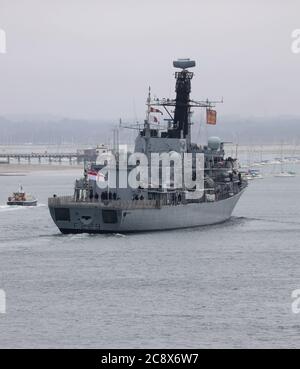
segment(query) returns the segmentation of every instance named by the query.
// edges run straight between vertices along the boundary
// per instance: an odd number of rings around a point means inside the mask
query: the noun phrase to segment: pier
[[[43,153],[0,153],[0,164],[10,164],[12,160],[21,163],[21,161],[25,161],[29,164],[35,161],[39,163],[47,161],[49,165],[54,161],[60,163],[64,160],[69,162],[70,166],[74,162],[79,164],[85,161],[90,161],[95,159],[95,155],[87,154],[86,153],[79,151],[71,153],[54,153],[56,152],[50,153],[47,152]]]

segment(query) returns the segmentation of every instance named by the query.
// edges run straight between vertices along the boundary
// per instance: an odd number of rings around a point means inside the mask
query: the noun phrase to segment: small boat
[[[23,187],[21,186],[20,185],[19,191],[14,193],[13,194],[12,196],[8,197],[7,205],[29,206],[36,206],[37,204],[37,199],[33,196],[29,194],[27,194],[23,191]]]
[[[281,159],[280,157],[281,170],[280,172],[275,174],[274,177],[279,177],[283,178],[294,177],[296,176],[296,172],[289,170],[291,171],[288,171],[284,170],[284,164],[287,160],[288,159],[283,156],[283,143],[281,146]],[[276,161],[279,158],[275,158]]]
[[[250,169],[246,172],[246,176],[247,180],[261,179],[265,178],[263,176],[258,169]]]

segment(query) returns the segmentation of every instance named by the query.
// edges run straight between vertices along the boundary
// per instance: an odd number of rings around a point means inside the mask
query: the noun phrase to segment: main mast
[[[181,138],[190,140],[190,103],[191,81],[193,77],[193,73],[187,70],[187,68],[195,67],[195,62],[187,59],[180,59],[173,62],[173,67],[182,69],[181,71],[175,73],[176,83],[176,102],[174,116],[174,123],[173,128],[170,132],[170,137],[175,138]],[[188,141],[188,146],[190,143]]]
[[[151,107],[155,107],[160,106],[164,108],[169,117],[170,118],[164,120],[169,122],[167,132],[161,134],[163,138],[167,138],[182,139],[186,140],[187,149],[191,144],[191,108],[203,108],[210,109],[222,101],[209,101],[208,99],[204,101],[196,101],[190,99],[191,87],[191,81],[194,74],[187,69],[196,66],[195,61],[188,59],[179,59],[173,62],[173,66],[182,70],[175,73],[176,85],[175,84],[176,99],[160,99],[156,98],[152,100],[149,92],[147,103],[147,117],[144,128],[145,130],[144,135],[147,136],[147,130],[149,135],[150,128],[150,117]],[[169,111],[169,108],[174,108],[174,111]]]

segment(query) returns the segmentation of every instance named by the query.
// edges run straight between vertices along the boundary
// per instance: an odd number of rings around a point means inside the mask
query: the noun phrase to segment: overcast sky
[[[49,114],[77,118],[104,118],[110,119],[143,117],[148,84],[152,86],[153,93],[160,97],[174,97],[174,80],[172,62],[176,57],[191,57],[197,62],[193,84],[193,99],[224,97],[224,104],[218,108],[220,115],[262,116],[294,114],[300,116],[300,54],[291,53],[291,34],[294,29],[300,29],[300,0],[294,0],[208,0],[147,0],[0,0],[0,28],[6,31],[7,39],[7,54],[0,54],[0,115],[15,114]]]

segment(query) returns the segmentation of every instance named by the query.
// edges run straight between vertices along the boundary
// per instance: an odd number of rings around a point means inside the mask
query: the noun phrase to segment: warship
[[[193,74],[190,69],[196,66],[195,61],[188,59],[179,59],[174,61],[176,86],[176,99],[166,99],[152,98],[149,90],[146,106],[146,118],[141,126],[136,125],[137,135],[133,152],[136,156],[143,155],[150,160],[151,155],[166,153],[170,155],[176,154],[181,158],[189,154],[193,181],[199,174],[196,156],[202,155],[202,190],[196,186],[174,185],[174,162],[170,161],[169,167],[164,169],[163,161],[159,160],[158,171],[159,175],[156,181],[145,182],[139,181],[137,186],[121,185],[121,173],[128,175],[142,165],[141,160],[131,161],[124,169],[121,165],[121,151],[119,145],[107,153],[115,156],[114,181],[107,178],[112,176],[108,169],[108,161],[98,159],[85,165],[82,178],[76,180],[73,196],[59,196],[55,195],[47,200],[52,219],[62,233],[119,233],[166,230],[210,225],[223,222],[230,218],[234,208],[247,186],[247,180],[240,171],[237,158],[226,157],[224,143],[217,137],[209,137],[205,146],[192,142],[192,115],[195,108],[206,109],[207,124],[216,124],[216,104],[224,101],[195,101],[190,97]],[[169,187],[162,182],[162,171],[169,169],[170,177]],[[152,169],[150,165],[145,169],[151,179]],[[165,117],[163,124],[158,121],[158,117]],[[125,152],[124,156],[128,158],[131,153]]]

